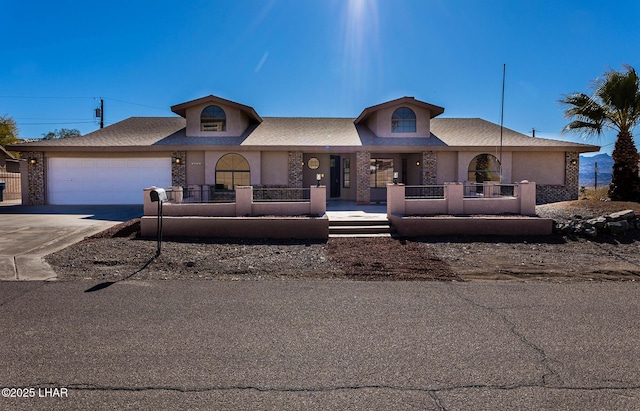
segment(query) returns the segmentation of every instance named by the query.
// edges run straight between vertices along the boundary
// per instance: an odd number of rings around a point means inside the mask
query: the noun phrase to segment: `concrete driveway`
[[[48,280],[57,278],[55,273],[43,259],[44,256],[73,244],[87,237],[119,223],[141,216],[143,212],[142,205],[108,206],[34,206],[2,205],[0,209],[0,280]]]

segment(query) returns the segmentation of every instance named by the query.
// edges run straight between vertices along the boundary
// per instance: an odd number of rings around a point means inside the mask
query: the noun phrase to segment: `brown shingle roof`
[[[139,151],[153,149],[161,150],[191,147],[202,149],[226,146],[238,146],[249,149],[261,149],[276,148],[280,149],[326,147],[340,148],[379,147],[422,147],[426,149],[447,150],[484,147],[497,147],[500,143],[500,126],[478,118],[435,118],[431,120],[431,138],[386,138],[376,137],[365,125],[355,125],[353,118],[303,118],[267,117],[259,124],[253,124],[242,136],[228,137],[187,137],[185,130],[185,119],[180,117],[133,117],[83,136],[60,139],[37,141],[8,146],[10,150],[21,151],[39,150],[44,151],[89,151],[93,148],[103,150],[110,149]],[[503,128],[503,147],[538,149],[569,149],[582,152],[599,150],[597,146],[547,139],[533,138],[509,129]]]
[[[500,146],[500,126],[479,118],[437,118],[431,120],[431,131],[432,135],[442,140],[447,146],[454,147]],[[530,137],[507,128],[503,128],[502,133],[503,147],[556,147],[595,148],[597,152],[598,147],[564,141]]]
[[[57,147],[73,148],[78,147],[124,147],[149,146],[185,128],[186,120],[180,117],[132,117],[82,136],[59,139],[41,140],[15,145],[15,150],[27,151],[23,148],[40,147],[44,148]]]

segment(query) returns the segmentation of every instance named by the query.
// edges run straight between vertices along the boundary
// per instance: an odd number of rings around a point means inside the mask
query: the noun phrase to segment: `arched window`
[[[206,107],[202,112],[201,115],[201,131],[226,131],[226,116],[224,110],[217,106],[214,105]]]
[[[482,183],[486,181],[493,181],[500,182],[501,179],[500,174],[500,162],[496,157],[490,154],[479,154],[470,162],[468,170],[468,182]]]
[[[242,156],[238,154],[226,154],[217,161],[216,168],[215,186],[216,190],[234,190],[235,186],[246,186],[250,185],[250,166],[246,159]]]
[[[399,133],[416,132],[416,116],[414,112],[410,108],[406,107],[402,107],[395,110],[392,116],[392,132]]]

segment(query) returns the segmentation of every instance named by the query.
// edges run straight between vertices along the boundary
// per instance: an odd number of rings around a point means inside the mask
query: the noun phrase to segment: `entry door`
[[[333,198],[340,197],[341,193],[340,174],[340,156],[334,155],[330,155],[330,197]]]

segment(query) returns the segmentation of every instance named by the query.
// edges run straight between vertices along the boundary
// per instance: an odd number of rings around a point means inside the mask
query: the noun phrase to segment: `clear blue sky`
[[[624,62],[640,70],[640,1],[474,0],[264,0],[254,1],[190,0],[182,2],[163,0],[56,1],[0,0],[0,35],[4,57],[0,69],[0,114],[16,118],[22,138],[41,138],[43,133],[61,128],[77,128],[84,134],[99,128],[92,115],[102,96],[105,100],[105,124],[111,124],[132,116],[171,116],[170,106],[212,94],[254,107],[261,116],[357,117],[364,108],[406,95],[446,108],[443,117],[480,117],[499,124],[500,118],[503,63],[506,67],[504,126],[529,135],[534,127],[537,136],[583,142],[579,136],[559,134],[566,122],[558,101],[565,93],[588,90],[591,81],[610,68],[620,69]],[[615,134],[610,133],[598,143],[610,153]]]

